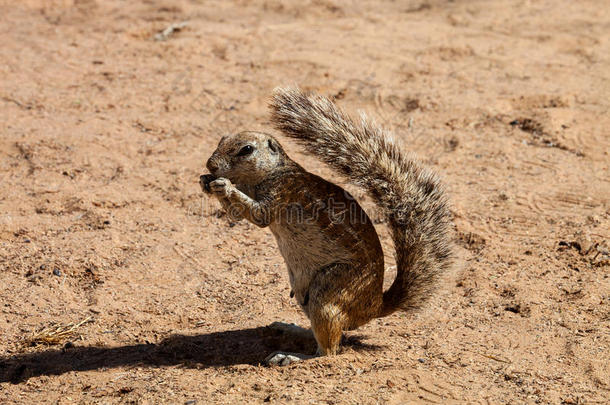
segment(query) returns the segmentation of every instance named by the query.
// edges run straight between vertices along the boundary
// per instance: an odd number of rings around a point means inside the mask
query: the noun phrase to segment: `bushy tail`
[[[274,93],[270,106],[272,123],[287,136],[295,139],[311,153],[345,176],[355,184],[367,190],[385,214],[391,230],[396,252],[397,276],[390,288],[384,293],[382,310],[379,316],[385,316],[399,309],[408,310],[420,307],[432,293],[439,275],[449,268],[451,261],[450,216],[443,188],[435,174],[404,154],[390,137],[363,115],[359,123],[355,122],[327,98],[302,92],[299,88],[277,88]]]

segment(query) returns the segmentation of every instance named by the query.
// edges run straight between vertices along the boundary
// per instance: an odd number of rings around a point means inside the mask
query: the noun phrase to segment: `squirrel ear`
[[[279,149],[279,145],[277,143],[274,139],[270,138],[268,141],[268,146],[272,153],[277,154]]]

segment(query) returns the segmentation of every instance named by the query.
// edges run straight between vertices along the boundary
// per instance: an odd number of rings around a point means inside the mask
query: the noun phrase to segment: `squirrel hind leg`
[[[318,355],[335,355],[338,351],[344,330],[352,330],[378,317],[382,302],[382,294],[383,272],[372,271],[371,269],[353,267],[353,265],[344,263],[336,263],[320,269],[311,282],[308,293],[310,298],[306,310],[311,322],[311,327],[318,345]]]
[[[349,316],[348,312],[349,300],[346,287],[350,272],[350,266],[342,263],[336,263],[320,269],[312,281],[308,290],[309,301],[305,310],[311,322],[311,327],[318,346],[317,354],[321,356],[337,354],[343,333],[349,324]]]
[[[334,355],[338,354],[339,347],[342,337],[343,326],[341,322],[336,319],[329,319],[327,316],[319,317],[313,314],[311,318],[312,329],[318,345],[317,355],[321,356]]]

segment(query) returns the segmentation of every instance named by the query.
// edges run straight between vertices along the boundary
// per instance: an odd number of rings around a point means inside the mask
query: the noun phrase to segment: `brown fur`
[[[304,144],[306,149],[354,182],[368,190],[388,219],[396,250],[398,273],[389,291],[382,291],[384,268],[383,253],[375,228],[356,200],[338,186],[308,172],[289,158],[275,138],[267,134],[245,132],[223,138],[206,165],[216,179],[209,184],[209,190],[219,198],[233,220],[245,218],[261,227],[270,227],[287,265],[292,291],[310,320],[321,354],[336,354],[343,331],[359,327],[374,318],[388,315],[399,309],[408,310],[421,306],[430,294],[439,275],[450,266],[449,214],[442,188],[433,174],[403,154],[387,135],[364,119],[358,126],[326,98],[304,94],[299,89],[277,89],[271,104],[272,121],[280,131]]]

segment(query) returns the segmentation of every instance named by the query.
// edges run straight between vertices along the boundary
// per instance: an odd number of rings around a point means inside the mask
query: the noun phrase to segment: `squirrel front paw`
[[[209,183],[209,188],[211,193],[219,197],[228,197],[230,193],[234,187],[231,181],[225,178],[219,178],[214,180]]]
[[[210,184],[212,181],[216,180],[216,177],[211,174],[205,174],[200,176],[200,184],[203,192],[209,194],[211,193]]]

